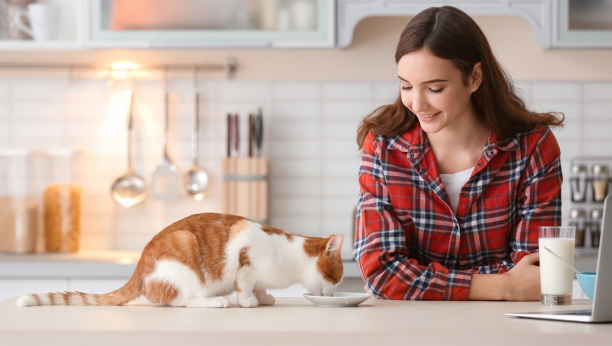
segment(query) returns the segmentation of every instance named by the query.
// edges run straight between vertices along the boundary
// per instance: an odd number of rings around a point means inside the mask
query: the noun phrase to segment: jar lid
[[[588,169],[586,165],[580,164],[573,164],[571,167],[571,173],[577,173],[588,172]]]
[[[592,173],[595,174],[608,174],[609,172],[609,167],[606,165],[598,164],[594,164],[592,167]]]
[[[571,209],[570,212],[570,217],[571,219],[582,218],[586,218],[587,214],[586,210],[582,209]]]
[[[4,149],[0,149],[0,157],[14,157],[27,156],[35,154],[36,152],[35,150],[22,148],[6,148]]]
[[[601,219],[603,215],[603,210],[601,209],[592,209],[590,215],[592,219]]]

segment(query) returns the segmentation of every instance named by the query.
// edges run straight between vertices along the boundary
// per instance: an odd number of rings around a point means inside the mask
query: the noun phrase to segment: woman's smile
[[[433,114],[418,114],[419,119],[420,119],[426,122],[432,121],[434,117],[435,117],[441,113],[441,111],[432,115]]]

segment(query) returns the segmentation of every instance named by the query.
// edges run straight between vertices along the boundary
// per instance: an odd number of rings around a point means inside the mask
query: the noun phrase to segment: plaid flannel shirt
[[[473,273],[492,274],[507,272],[526,255],[538,250],[538,226],[559,226],[561,222],[561,194],[562,176],[559,147],[555,137],[547,126],[524,132],[500,142],[494,133],[490,132],[482,157],[478,161],[470,178],[461,191],[456,215],[453,211],[425,134],[417,120],[403,135],[392,137],[369,134],[364,144],[359,176],[360,190],[354,249],[355,257],[362,276],[370,292],[377,298],[398,299],[467,300]]]

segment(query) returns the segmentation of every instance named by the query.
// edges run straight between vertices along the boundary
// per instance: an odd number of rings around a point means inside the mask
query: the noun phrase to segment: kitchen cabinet
[[[43,2],[60,5],[60,23],[56,38],[50,41],[16,40],[0,39],[0,50],[82,50],[100,48],[258,48],[333,48],[335,43],[335,0],[231,0],[225,1],[209,0],[203,1],[179,0],[48,0]]]
[[[612,1],[590,0],[560,0],[553,3],[553,18],[552,43],[554,47],[563,48],[612,48]]]
[[[55,39],[47,41],[21,40],[9,40],[7,36],[0,39],[0,51],[41,51],[52,50],[56,51],[71,50],[79,50],[83,48],[84,40],[84,17],[83,15],[86,11],[86,2],[79,0],[46,0],[41,2],[60,6],[59,22]],[[3,27],[8,27],[8,21],[12,21],[14,18],[3,18]],[[1,14],[7,16],[6,12]],[[4,4],[5,8],[9,5]]]
[[[147,0],[89,0],[86,45],[91,48],[221,48],[230,47],[253,48],[289,48],[303,47],[330,48],[334,46],[335,0],[231,0],[223,1],[211,0],[194,2],[190,0],[154,0],[155,7]],[[170,4],[173,8],[169,9],[162,7]],[[130,16],[131,13],[138,13],[138,16]]]

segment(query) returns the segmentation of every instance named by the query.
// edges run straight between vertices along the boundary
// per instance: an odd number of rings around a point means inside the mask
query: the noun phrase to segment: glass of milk
[[[545,246],[573,266],[574,260],[575,238],[575,227],[559,226],[550,227],[542,225],[539,229],[540,276],[541,286],[542,303],[548,305],[564,305],[572,303],[573,272],[570,268],[544,248]]]

